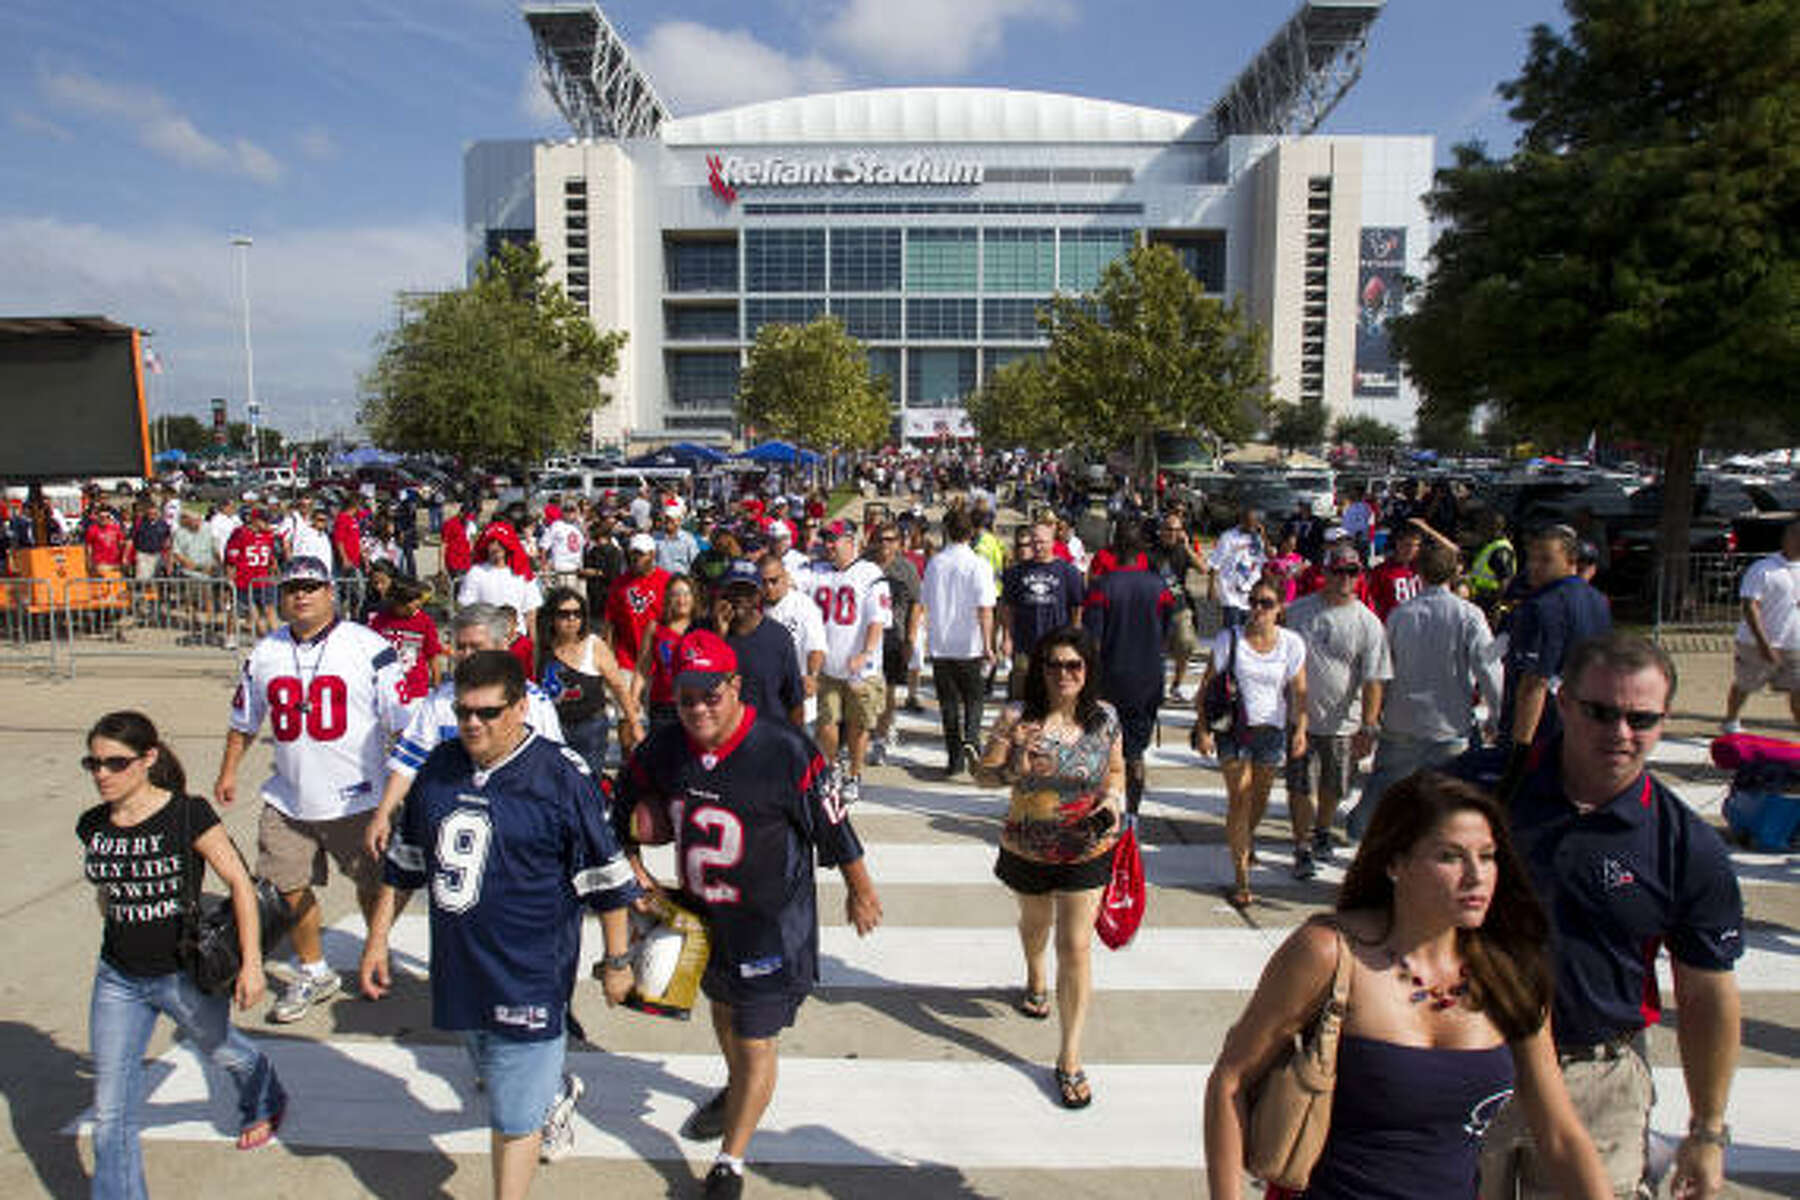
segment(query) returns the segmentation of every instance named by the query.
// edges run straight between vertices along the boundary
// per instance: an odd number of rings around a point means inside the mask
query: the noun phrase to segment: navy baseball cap
[[[287,584],[297,582],[317,582],[329,584],[332,580],[330,571],[321,560],[313,556],[301,556],[293,559],[286,565],[280,578],[280,584]]]
[[[735,586],[744,587],[759,591],[761,587],[761,574],[756,564],[747,559],[740,558],[733,560],[729,563],[720,580],[720,587],[727,590]]]

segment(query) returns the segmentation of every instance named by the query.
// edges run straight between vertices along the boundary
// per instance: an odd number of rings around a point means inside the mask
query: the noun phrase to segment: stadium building
[[[962,403],[998,366],[1045,347],[1034,313],[1052,293],[1090,290],[1107,264],[1137,242],[1169,244],[1212,294],[1241,297],[1269,333],[1269,367],[1279,399],[1321,399],[1334,414],[1368,414],[1409,429],[1417,397],[1390,357],[1382,322],[1398,306],[1401,275],[1423,275],[1430,223],[1421,198],[1430,186],[1435,146],[1429,136],[1312,136],[1360,73],[1368,30],[1382,3],[1317,0],[1302,5],[1203,116],[1056,94],[958,87],[892,88],[797,97],[672,118],[599,9],[589,4],[526,7],[544,81],[575,134],[564,141],[478,141],[464,155],[469,271],[502,243],[537,241],[559,280],[600,326],[630,332],[608,405],[595,414],[595,442],[733,435],[733,395],[744,354],[761,325],[833,315],[868,346],[874,368],[888,379],[898,432],[912,440],[968,431]]]

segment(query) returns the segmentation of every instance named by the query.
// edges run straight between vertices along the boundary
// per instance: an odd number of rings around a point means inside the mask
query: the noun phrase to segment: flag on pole
[[[144,367],[150,374],[159,375],[163,373],[163,362],[152,346],[146,345],[144,351]]]

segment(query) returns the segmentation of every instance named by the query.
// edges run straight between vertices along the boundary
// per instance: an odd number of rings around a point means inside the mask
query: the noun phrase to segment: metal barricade
[[[1655,574],[1654,625],[1659,636],[1666,630],[1693,632],[1731,632],[1741,617],[1741,606],[1738,591],[1744,573],[1759,556],[1751,553],[1691,553],[1672,559],[1673,569],[1666,563],[1659,564]]]
[[[251,640],[255,620],[247,604],[239,600],[229,581],[221,578],[156,577],[148,579],[102,577],[68,580],[55,610],[56,635],[69,661],[71,676],[77,659],[161,656],[203,660],[210,656],[232,657]]]
[[[50,579],[7,577],[0,579],[0,665],[54,667],[57,655],[56,607],[51,599],[54,582]]]

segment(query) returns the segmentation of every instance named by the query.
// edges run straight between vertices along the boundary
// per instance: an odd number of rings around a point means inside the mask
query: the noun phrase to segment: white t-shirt
[[[823,652],[827,649],[825,627],[818,607],[809,594],[791,586],[780,602],[765,609],[764,616],[775,621],[788,631],[795,647],[797,662],[802,677],[807,673],[807,659],[812,652]]]
[[[1260,654],[1239,634],[1235,670],[1248,726],[1286,727],[1288,720],[1286,687],[1304,665],[1306,654],[1304,640],[1292,630],[1278,627],[1276,644],[1268,654]],[[1232,631],[1226,630],[1216,635],[1212,648],[1212,662],[1221,672],[1231,660]]]
[[[289,816],[308,821],[334,820],[375,807],[380,795],[388,735],[404,727],[408,715],[403,699],[403,677],[397,653],[384,637],[361,625],[341,619],[313,638],[297,643],[287,625],[260,639],[247,660],[231,708],[230,728],[253,737],[267,720],[274,740],[274,772],[261,786],[261,798]]]
[[[864,650],[870,625],[885,628],[891,621],[891,600],[883,569],[867,559],[858,559],[839,572],[829,561],[815,564],[810,572],[796,578],[796,585],[812,596],[824,623],[826,656],[822,674],[838,680],[849,679],[849,659]],[[878,640],[874,652],[867,654],[857,678],[867,680],[878,675],[882,663]]]
[[[309,556],[319,559],[329,570],[333,567],[334,549],[328,533],[314,528],[309,523],[303,523],[294,530],[289,547],[290,558]]]
[[[464,577],[457,593],[458,607],[483,602],[511,608],[517,615],[517,635],[528,636],[531,629],[530,615],[544,603],[537,580],[521,578],[505,566],[496,566],[485,562],[473,565]]]
[[[1746,572],[1739,589],[1739,598],[1758,601],[1763,628],[1771,646],[1778,650],[1800,650],[1800,562],[1787,560],[1781,553],[1773,553],[1757,560]],[[1740,621],[1736,634],[1737,642],[1754,645],[1754,637],[1746,621]]]
[[[238,528],[241,522],[237,517],[221,510],[207,520],[206,526],[213,539],[216,559],[224,562],[224,550],[232,532]]]
[[[565,520],[560,519],[548,526],[540,538],[540,545],[544,554],[548,557],[550,569],[558,573],[572,573],[580,569],[587,540],[579,526]]]
[[[986,649],[977,615],[978,609],[994,607],[997,596],[992,567],[966,543],[953,543],[932,557],[927,564],[922,583],[920,602],[926,606],[927,657],[965,660],[983,657]]]
[[[410,778],[415,775],[433,749],[442,742],[458,737],[458,724],[454,713],[455,687],[453,680],[445,680],[414,705],[404,731],[395,743],[386,761],[389,771]],[[527,711],[526,722],[534,731],[552,741],[562,743],[563,734],[554,704],[537,684],[528,682],[526,686]]]

